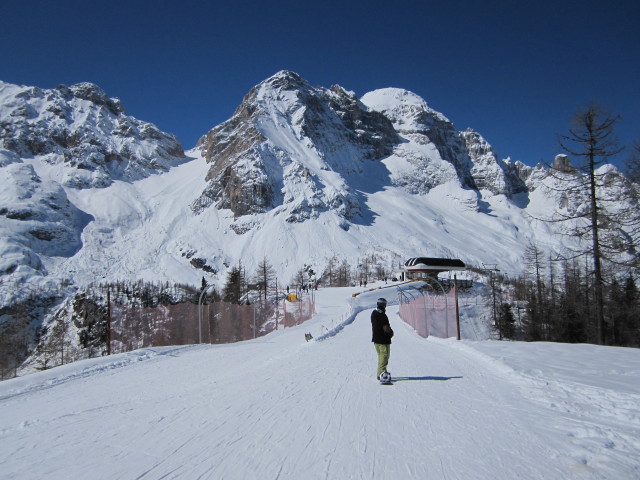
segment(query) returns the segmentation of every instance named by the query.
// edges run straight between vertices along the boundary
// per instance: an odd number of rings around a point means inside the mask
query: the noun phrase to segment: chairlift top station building
[[[415,257],[406,261],[404,266],[405,276],[406,280],[431,279],[437,280],[438,273],[449,271],[464,271],[467,269],[465,263],[458,259],[422,257]]]

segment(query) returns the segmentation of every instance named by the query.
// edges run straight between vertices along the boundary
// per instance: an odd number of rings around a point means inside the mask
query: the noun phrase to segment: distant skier
[[[379,380],[382,373],[386,371],[390,355],[390,346],[393,335],[393,331],[390,326],[388,318],[385,312],[386,310],[387,300],[380,297],[377,301],[377,308],[373,310],[371,315],[372,331],[372,339],[378,356],[377,379]]]

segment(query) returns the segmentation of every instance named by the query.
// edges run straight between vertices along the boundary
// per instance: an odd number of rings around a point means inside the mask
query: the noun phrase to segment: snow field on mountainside
[[[328,478],[383,479],[631,479],[640,475],[640,355],[637,350],[606,347],[421,338],[398,318],[396,305],[387,310],[395,332],[389,368],[395,380],[392,386],[380,386],[375,379],[376,357],[370,338],[370,311],[379,295],[394,301],[394,288],[374,290],[351,299],[352,288],[317,290],[315,318],[300,326],[279,331],[258,339],[237,344],[155,348],[84,361],[0,383],[0,479],[136,478],[271,479]],[[306,331],[325,340],[304,341]]]

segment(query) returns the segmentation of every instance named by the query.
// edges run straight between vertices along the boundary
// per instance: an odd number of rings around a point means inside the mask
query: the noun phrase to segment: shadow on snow
[[[430,376],[423,376],[419,377],[392,377],[393,382],[402,381],[447,381],[453,379],[457,379],[464,378],[461,376],[448,377]]]

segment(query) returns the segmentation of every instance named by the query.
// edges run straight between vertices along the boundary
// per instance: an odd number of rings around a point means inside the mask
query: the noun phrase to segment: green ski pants
[[[377,377],[381,376],[381,373],[385,371],[387,367],[390,355],[390,344],[374,344],[378,357]]]

